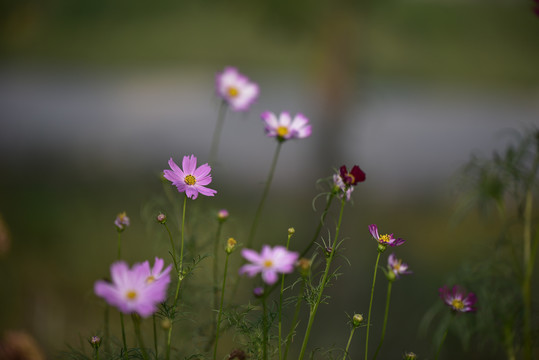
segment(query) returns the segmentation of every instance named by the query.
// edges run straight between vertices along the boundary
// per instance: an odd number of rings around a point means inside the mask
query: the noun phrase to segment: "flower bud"
[[[118,232],[121,232],[125,230],[130,224],[130,220],[128,216],[127,217],[126,212],[121,212],[123,213],[118,214],[114,222],[114,224],[116,227]]]
[[[391,270],[390,270],[386,272],[386,276],[388,280],[389,281],[391,282],[395,280],[396,278],[396,274]]]
[[[378,252],[382,253],[386,250],[387,246],[387,245],[382,244],[378,244]]]
[[[225,209],[222,209],[218,211],[217,218],[219,222],[223,222],[226,221],[229,216],[229,212]]]
[[[157,222],[161,224],[165,224],[167,219],[166,215],[162,213],[159,213],[156,218]]]
[[[98,350],[101,344],[101,338],[98,336],[93,336],[88,340],[93,349]]]
[[[225,249],[226,253],[229,254],[233,251],[237,243],[235,239],[231,237],[227,240],[227,245]]]
[[[404,360],[416,360],[417,356],[415,353],[411,352],[408,352],[404,354]]]
[[[164,318],[161,322],[161,328],[164,330],[169,330],[171,328],[172,324],[171,320],[168,318]]]
[[[288,230],[288,235],[290,236],[294,234],[295,233],[295,229],[292,227],[291,226]]]
[[[363,321],[364,319],[362,314],[354,314],[352,320],[353,325],[354,327],[358,327]]]
[[[306,277],[308,276],[312,265],[311,260],[304,258],[300,258],[297,265],[299,269],[300,273],[302,277]]]
[[[263,296],[264,294],[264,289],[261,287],[255,287],[253,290],[253,295],[257,298],[259,298]]]

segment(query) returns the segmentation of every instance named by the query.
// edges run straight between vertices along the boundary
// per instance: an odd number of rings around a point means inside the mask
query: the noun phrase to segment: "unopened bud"
[[[294,234],[295,233],[295,229],[292,227],[291,226],[288,230],[288,235],[290,236]]]
[[[165,224],[167,219],[166,215],[162,213],[158,214],[156,218],[157,222],[162,223],[160,224]]]
[[[227,253],[228,254],[232,253],[237,243],[235,239],[231,237],[227,240],[227,245],[225,249],[225,250]]]
[[[89,340],[90,345],[95,349],[97,350],[100,347],[101,343],[101,338],[98,336],[92,336]]]
[[[130,224],[130,220],[128,216],[127,217],[126,212],[121,212],[123,213],[118,214],[114,222],[114,224],[116,227],[118,232],[121,232],[125,230]]]
[[[362,314],[354,314],[352,320],[353,325],[354,327],[358,327],[363,321],[364,319]]]
[[[408,352],[404,354],[404,360],[416,360],[417,356],[415,353],[411,352]]]
[[[253,295],[258,298],[262,297],[264,294],[264,289],[261,287],[255,287],[253,290]]]
[[[386,272],[386,276],[388,280],[389,281],[391,282],[395,280],[396,278],[396,273],[395,275],[394,271],[390,270]]]
[[[330,246],[329,246],[325,248],[325,253],[326,257],[329,257],[333,251],[333,248]]]
[[[171,328],[172,324],[171,320],[168,318],[166,318],[161,321],[161,328],[165,330],[169,330]]]
[[[229,216],[229,212],[225,209],[222,209],[218,211],[217,218],[219,222],[223,222],[226,221]]]
[[[298,261],[298,267],[301,275],[304,277],[308,276],[310,271],[311,265],[311,260],[304,258],[300,258]]]

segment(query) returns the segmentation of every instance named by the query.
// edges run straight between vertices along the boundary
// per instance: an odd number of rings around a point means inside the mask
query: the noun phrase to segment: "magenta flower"
[[[439,295],[446,305],[447,305],[455,312],[474,312],[477,310],[474,306],[477,300],[476,295],[471,292],[467,294],[461,287],[454,285],[451,291],[447,286],[445,286],[439,289]]]
[[[179,168],[171,157],[168,163],[172,170],[164,170],[164,176],[167,180],[171,181],[174,186],[176,186],[179,192],[185,192],[187,197],[193,199],[193,200],[197,198],[199,193],[206,196],[214,196],[218,191],[204,187],[211,183],[212,179],[210,174],[211,168],[207,163],[197,168],[197,158],[193,155],[189,156],[184,156],[182,163],[183,170]]]
[[[349,201],[352,193],[357,183],[365,181],[366,177],[365,173],[355,164],[349,174],[346,167],[347,166],[342,165],[338,174],[334,174],[333,178],[335,189],[335,191],[341,190],[343,192],[338,195],[342,199],[343,196],[345,196],[347,201]]]
[[[283,141],[296,138],[305,138],[311,136],[311,125],[309,125],[309,119],[302,114],[299,113],[292,119],[288,112],[282,112],[278,118],[273,112],[266,111],[261,114],[261,118],[265,123],[265,131],[268,136],[272,137],[276,137],[278,141]]]
[[[369,226],[369,230],[371,234],[379,244],[380,245],[384,247],[390,246],[393,247],[402,245],[405,241],[405,240],[400,238],[396,239],[393,236],[393,234],[389,234],[379,235],[377,225],[373,224]]]
[[[117,230],[121,232],[122,231],[130,225],[130,220],[128,216],[127,217],[126,212],[121,212],[123,213],[118,214],[114,222],[115,227],[116,225]]]
[[[256,274],[261,273],[263,281],[270,285],[274,284],[278,279],[277,273],[288,273],[292,272],[299,255],[298,253],[289,251],[284,246],[276,246],[272,249],[269,245],[264,245],[260,254],[253,250],[249,249],[242,249],[242,256],[252,263],[241,267],[239,271],[240,274],[246,274],[251,277],[255,276]]]
[[[222,73],[218,73],[216,77],[216,89],[219,96],[225,100],[234,111],[246,111],[252,103],[257,99],[259,92],[258,85],[249,81],[247,77],[239,73],[236,68],[230,67],[226,67]]]
[[[149,281],[149,273],[143,264],[136,264],[130,269],[125,262],[121,261],[112,264],[111,271],[112,283],[101,280],[97,281],[94,286],[94,290],[95,294],[105,299],[107,303],[118,308],[120,312],[127,314],[132,313],[136,313],[143,317],[147,317],[157,311],[157,305],[165,300],[168,285],[170,281],[169,275],[170,269],[170,265],[163,273],[159,272],[159,281]]]
[[[413,272],[408,270],[408,266],[405,262],[404,264],[401,259],[397,259],[394,253],[392,253],[388,258],[388,266],[389,272],[393,274],[394,275],[390,277],[397,278],[401,277],[399,276],[401,275],[406,274],[410,274]]]

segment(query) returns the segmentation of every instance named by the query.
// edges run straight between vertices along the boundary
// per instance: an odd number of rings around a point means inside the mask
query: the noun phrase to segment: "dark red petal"
[[[340,168],[340,174],[341,178],[344,178],[347,174],[347,169],[345,165],[342,165]]]
[[[358,167],[360,166],[355,165],[352,169],[350,173],[352,174],[355,180],[353,185],[354,185],[358,182],[362,182],[365,181],[366,177],[365,173]]]

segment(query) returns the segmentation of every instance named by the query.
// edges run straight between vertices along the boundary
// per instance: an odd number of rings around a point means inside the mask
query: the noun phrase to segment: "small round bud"
[[[158,223],[165,224],[167,219],[166,215],[162,213],[161,213],[157,215],[156,219]]]
[[[300,258],[297,265],[299,269],[301,275],[304,277],[308,276],[310,271],[311,265],[312,265],[311,260],[304,258]]]
[[[354,314],[352,320],[353,325],[354,327],[358,327],[363,321],[364,319],[362,314]]]
[[[417,356],[415,353],[411,352],[407,352],[408,353],[405,353],[403,358],[405,359],[403,360],[416,360]]]
[[[171,328],[172,324],[171,320],[168,318],[166,318],[161,321],[161,328],[165,330],[169,330]]]
[[[219,222],[223,222],[226,221],[229,216],[229,212],[225,209],[222,209],[218,211],[217,218]]]
[[[235,239],[231,237],[227,240],[227,245],[225,249],[225,250],[227,253],[228,254],[232,253],[237,243]]]
[[[288,230],[288,235],[290,236],[294,234],[295,233],[295,229],[292,227],[291,226]]]
[[[97,350],[100,347],[101,343],[101,338],[98,336],[92,336],[89,340],[90,345],[95,349]]]
[[[118,232],[122,232],[123,231],[129,226],[130,226],[130,219],[126,214],[126,212],[121,212],[123,213],[118,214],[114,222],[114,224],[116,227]]]
[[[261,287],[255,287],[253,290],[253,295],[257,298],[259,298],[263,296],[264,294],[264,289]]]
[[[326,257],[329,257],[333,251],[333,248],[330,246],[329,246],[325,248],[325,253]]]
[[[382,253],[386,250],[387,246],[387,245],[382,244],[378,244],[378,252]]]
[[[388,280],[389,281],[391,282],[395,280],[396,278],[396,274],[391,270],[390,270],[386,272],[386,276]]]

